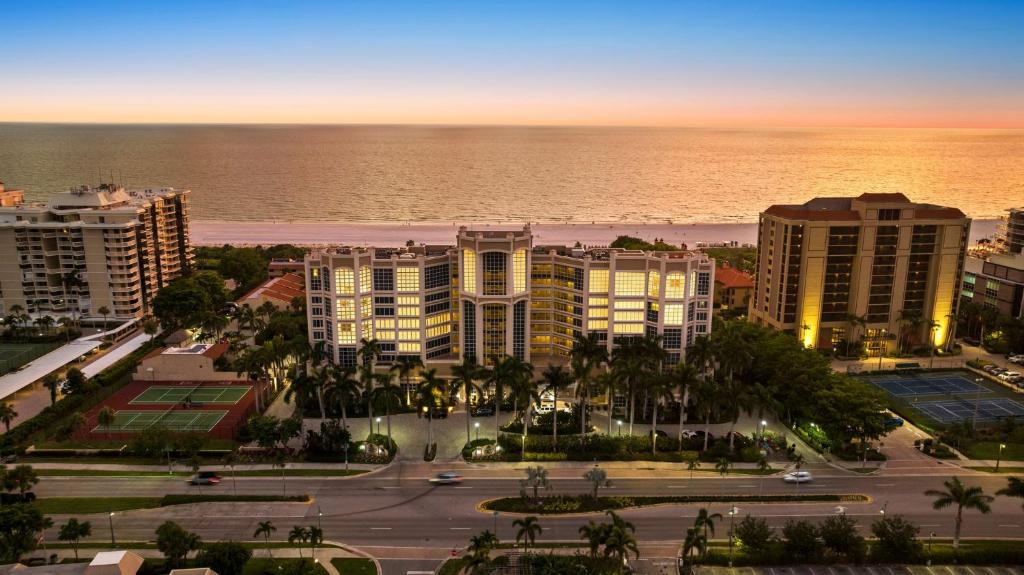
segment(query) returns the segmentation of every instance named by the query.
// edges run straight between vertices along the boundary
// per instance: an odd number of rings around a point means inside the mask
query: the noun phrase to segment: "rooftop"
[[[727,289],[731,289],[754,288],[753,279],[750,275],[731,267],[727,264],[716,268],[715,275],[715,283],[720,284]]]
[[[845,221],[862,221],[866,204],[870,204],[872,208],[914,209],[914,218],[923,219],[962,219],[966,217],[964,213],[958,209],[942,206],[912,202],[903,193],[865,193],[855,197],[815,197],[802,204],[780,204],[772,205],[763,212],[766,214],[791,219]]]
[[[304,279],[300,276],[294,273],[286,273],[279,277],[269,279],[258,286],[237,301],[243,303],[247,300],[255,299],[261,297],[273,299],[277,300],[286,304],[290,304],[294,297],[304,297],[305,293]]]

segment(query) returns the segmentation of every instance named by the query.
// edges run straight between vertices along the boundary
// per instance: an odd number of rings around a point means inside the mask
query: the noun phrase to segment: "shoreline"
[[[475,230],[497,230],[521,228],[526,222],[461,222],[439,223],[424,222],[386,223],[314,221],[248,221],[192,220],[190,227],[191,244],[197,246],[218,246],[226,244],[243,247],[248,246],[283,244],[315,247],[344,245],[357,246],[398,247],[412,239],[415,243],[450,245],[454,243],[459,226],[464,225]],[[656,236],[672,244],[683,243],[693,249],[698,242],[756,244],[757,223],[609,223],[552,223],[532,224],[534,245],[572,245],[576,242],[589,246],[607,245],[620,235],[632,235],[651,242]],[[995,233],[998,220],[974,220],[971,229],[971,243]]]

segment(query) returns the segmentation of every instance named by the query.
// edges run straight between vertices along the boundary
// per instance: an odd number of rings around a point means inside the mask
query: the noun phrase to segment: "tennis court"
[[[133,404],[157,404],[180,403],[189,398],[193,403],[212,404],[237,404],[251,388],[250,386],[233,386],[229,387],[219,386],[152,386],[140,393],[128,403]]]
[[[61,343],[0,343],[0,375],[12,371],[21,367],[59,347]]]
[[[1016,401],[1005,398],[990,398],[975,400],[966,398],[959,400],[945,400],[913,403],[915,408],[941,423],[953,423],[973,419],[977,413],[976,420],[990,422],[1001,418],[1024,416],[1024,406]]]
[[[114,423],[108,428],[99,424],[93,429],[93,433],[122,432],[137,432],[152,428],[158,428],[176,431],[186,431],[209,432],[221,421],[228,412],[203,410],[199,411],[141,411],[124,410],[116,412]]]
[[[906,376],[894,375],[866,378],[874,385],[895,396],[900,397],[935,395],[965,395],[983,393],[990,393],[989,389],[974,382],[962,375],[954,374],[934,374],[923,376]]]

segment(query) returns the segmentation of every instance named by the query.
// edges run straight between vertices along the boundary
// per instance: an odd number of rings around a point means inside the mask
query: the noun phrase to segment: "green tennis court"
[[[216,386],[153,386],[146,389],[128,403],[133,404],[155,404],[180,403],[190,398],[192,402],[199,403],[224,404],[237,404],[252,387],[246,386],[234,386],[230,387]]]
[[[0,375],[14,370],[40,357],[61,346],[61,343],[0,343]]]
[[[228,411],[139,411],[124,410],[116,412],[114,422],[109,428],[99,425],[93,429],[93,433],[120,432],[137,432],[152,428],[160,428],[175,431],[194,431],[209,432],[223,419]]]

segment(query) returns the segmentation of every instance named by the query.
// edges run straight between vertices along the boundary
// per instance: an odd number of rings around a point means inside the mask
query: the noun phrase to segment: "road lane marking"
[[[892,487],[896,485],[897,484],[891,483],[889,483],[883,484],[880,483],[875,485],[878,487]]]
[[[941,527],[941,525],[939,524],[920,524],[919,527]]]
[[[448,529],[453,530],[469,530],[472,528],[468,527],[451,527]]]
[[[369,529],[374,530],[392,530],[392,528],[390,527],[372,527]]]
[[[671,488],[688,488],[688,486],[684,485],[669,485],[666,487]]]
[[[407,570],[406,575],[434,575],[434,571],[408,571]]]
[[[457,489],[473,489],[473,487],[471,486],[458,486],[454,488]]]
[[[997,526],[1003,528],[1017,528],[1021,526],[1014,524],[1001,524]]]

